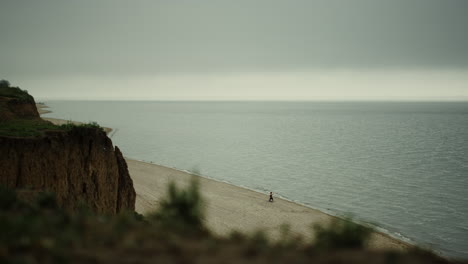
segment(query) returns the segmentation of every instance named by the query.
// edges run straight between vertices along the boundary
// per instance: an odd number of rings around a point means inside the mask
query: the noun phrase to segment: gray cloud
[[[202,72],[236,72],[347,68],[352,69],[381,68],[468,68],[468,0],[339,0],[299,1],[250,0],[222,1],[131,1],[121,0],[93,1],[89,0],[73,1],[31,1],[3,0],[0,4],[0,32],[1,36],[0,57],[0,73],[7,75],[130,74],[151,74],[181,72],[189,73]]]

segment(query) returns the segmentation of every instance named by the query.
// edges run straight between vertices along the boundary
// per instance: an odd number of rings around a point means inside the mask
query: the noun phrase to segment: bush
[[[199,181],[194,177],[187,189],[179,189],[173,181],[169,184],[167,197],[162,200],[159,209],[150,217],[156,220],[163,226],[168,228],[183,231],[201,231],[206,230],[203,223],[204,213],[203,201],[199,189]]]
[[[34,99],[31,95],[30,96],[26,90],[22,90],[18,87],[12,87],[8,81],[6,80],[0,80],[0,96],[14,98],[19,102],[27,102],[34,103]]]
[[[80,124],[76,124],[71,121],[66,122],[68,123],[58,126],[58,128],[66,130],[73,130],[80,131],[84,129],[93,128],[98,129],[104,131],[102,127],[96,122],[84,123]]]
[[[16,120],[2,122],[0,128],[0,136],[26,137],[42,135],[44,131],[49,130],[54,130],[59,129],[59,127],[48,122],[45,122],[41,120],[26,120],[18,119]]]
[[[268,237],[266,233],[262,230],[257,230],[251,235],[244,245],[245,247],[244,255],[247,257],[254,257],[264,252],[267,252],[270,248],[270,242]]]
[[[315,247],[319,249],[331,250],[336,249],[359,249],[365,247],[368,241],[373,230],[371,228],[352,222],[351,219],[347,219],[343,220],[339,219],[334,219],[328,226],[314,225],[315,235]]]
[[[55,125],[51,123],[40,120],[11,120],[13,121],[3,122],[0,127],[0,136],[28,137],[33,137],[43,135],[44,131],[58,130],[67,131],[73,131],[83,135],[88,133],[89,129],[98,129],[104,132],[104,129],[95,122],[84,124],[75,124],[71,122],[61,125]]]
[[[31,201],[23,201],[24,197],[19,194],[23,191],[16,191],[0,186],[0,263],[22,263],[25,258],[35,261],[30,263],[65,263],[68,257],[78,248],[93,248],[101,246],[117,245],[122,242],[122,238],[137,231],[143,236],[147,233],[139,232],[145,227],[140,215],[129,212],[114,216],[96,215],[84,206],[75,212],[65,211],[59,207],[54,194],[40,191],[35,192]]]
[[[9,81],[3,79],[1,80],[0,81],[0,88],[5,88],[10,87],[10,85]]]
[[[15,204],[17,200],[16,193],[12,190],[0,185],[0,210],[8,210],[12,208]]]

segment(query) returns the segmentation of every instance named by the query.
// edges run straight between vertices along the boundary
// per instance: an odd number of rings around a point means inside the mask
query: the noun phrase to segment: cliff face
[[[10,100],[9,102],[8,100],[8,105],[11,112],[18,118],[35,119],[39,118],[39,115],[35,103],[28,103],[15,100]]]
[[[86,203],[94,211],[100,213],[114,214],[126,210],[134,211],[136,194],[128,170],[127,165],[119,149],[114,147],[104,131],[95,127],[82,127],[78,126],[71,129],[61,129],[40,118],[33,97],[17,87],[9,87],[8,83],[3,82],[0,86],[0,132],[4,128],[3,133],[0,137],[0,185],[15,189],[26,198],[30,198],[40,191],[50,191],[56,194],[59,205],[67,210],[74,210]],[[27,131],[34,131],[40,128],[40,133],[28,133],[22,137],[13,135],[19,135],[16,130]]]
[[[35,103],[26,102],[12,98],[4,97],[0,96],[0,121],[8,121],[18,119],[35,119],[39,120],[40,119]]]
[[[126,163],[119,149],[114,148],[111,141],[102,130],[93,128],[82,128],[78,127],[70,131],[61,131],[47,132],[43,137],[23,138],[0,137],[0,184],[11,188],[35,191],[51,191],[55,193],[59,204],[66,209],[75,210],[81,203],[85,203],[96,212],[114,214],[124,210],[134,210],[135,202],[135,193],[132,180],[129,175]]]

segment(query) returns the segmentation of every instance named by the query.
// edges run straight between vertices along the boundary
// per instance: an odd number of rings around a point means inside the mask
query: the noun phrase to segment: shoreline
[[[36,103],[36,107],[39,114],[40,115],[45,114],[53,112],[49,110],[44,110],[49,107],[43,103]]]
[[[197,177],[200,183],[201,193],[205,199],[207,215],[205,221],[209,229],[219,235],[227,235],[235,230],[246,233],[251,233],[262,229],[270,238],[275,239],[280,237],[281,226],[288,224],[292,234],[301,236],[308,241],[313,238],[312,224],[327,224],[334,219],[342,219],[341,217],[332,215],[315,208],[276,196],[274,203],[268,203],[268,195],[245,187],[239,186],[169,167],[137,160],[125,157],[137,196],[135,207],[135,211],[145,214],[155,210],[158,206],[161,198],[165,196],[169,181],[175,181],[178,186],[185,186],[192,177]],[[368,248],[404,251],[410,249],[413,245],[409,242],[392,236],[388,233],[382,232],[375,227]],[[70,121],[61,119],[40,117],[55,124],[62,124]],[[38,110],[40,114],[50,113],[45,105],[38,105]],[[82,122],[73,122],[79,124]]]
[[[162,167],[191,175],[220,183],[229,185],[238,188],[243,189],[257,193],[266,197],[268,196],[268,192],[264,191],[247,187],[248,186],[237,185],[227,181],[219,180],[218,179],[191,172],[186,170],[155,163],[151,161],[142,160],[134,158],[128,157],[124,157],[126,161],[134,161],[144,163],[151,165]],[[376,224],[371,223],[353,218],[352,221],[361,225],[373,228],[374,232],[380,233],[390,239],[394,239],[404,243],[407,248],[416,246],[416,243],[409,238],[403,236],[396,231],[392,232]],[[274,199],[280,199],[306,208],[327,215],[328,217],[340,219],[345,219],[346,215],[335,214],[333,210],[316,207],[297,201],[282,196],[278,194],[274,194]]]
[[[82,122],[74,121],[62,119],[46,117],[42,117],[43,114],[52,113],[52,111],[50,110],[46,110],[44,109],[49,108],[47,105],[43,104],[37,104],[36,102],[36,106],[39,114],[42,119],[50,122],[56,125],[63,125],[69,123],[76,124],[74,125],[78,125],[85,124]],[[112,128],[104,127],[101,128],[107,133],[108,137],[113,130]]]
[[[226,235],[235,230],[246,233],[250,233],[260,230],[265,231],[271,239],[280,239],[280,231],[283,224],[289,225],[292,234],[299,235],[308,240],[313,238],[312,224],[327,224],[334,219],[343,219],[340,217],[331,215],[319,210],[275,196],[275,202],[268,203],[268,194],[198,175],[156,164],[132,159],[125,157],[137,194],[136,209],[138,213],[146,214],[157,208],[160,200],[166,193],[167,184],[172,180],[179,186],[187,185],[191,177],[195,177],[200,181],[201,193],[207,203],[207,216],[205,220],[210,230],[219,235]],[[374,249],[408,250],[412,247],[410,243],[391,236],[374,228],[373,234],[368,247]]]

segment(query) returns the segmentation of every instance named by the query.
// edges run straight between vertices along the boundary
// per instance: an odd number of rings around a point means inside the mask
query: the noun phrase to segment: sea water
[[[50,101],[46,104],[54,111],[46,116],[87,122],[92,121],[114,129],[111,135],[114,144],[120,147],[126,157],[147,161],[182,170],[199,171],[201,175],[267,193],[271,191],[280,196],[337,215],[351,214],[358,220],[374,224],[392,235],[435,250],[446,256],[468,259],[468,103],[424,102],[221,102],[85,101]]]

